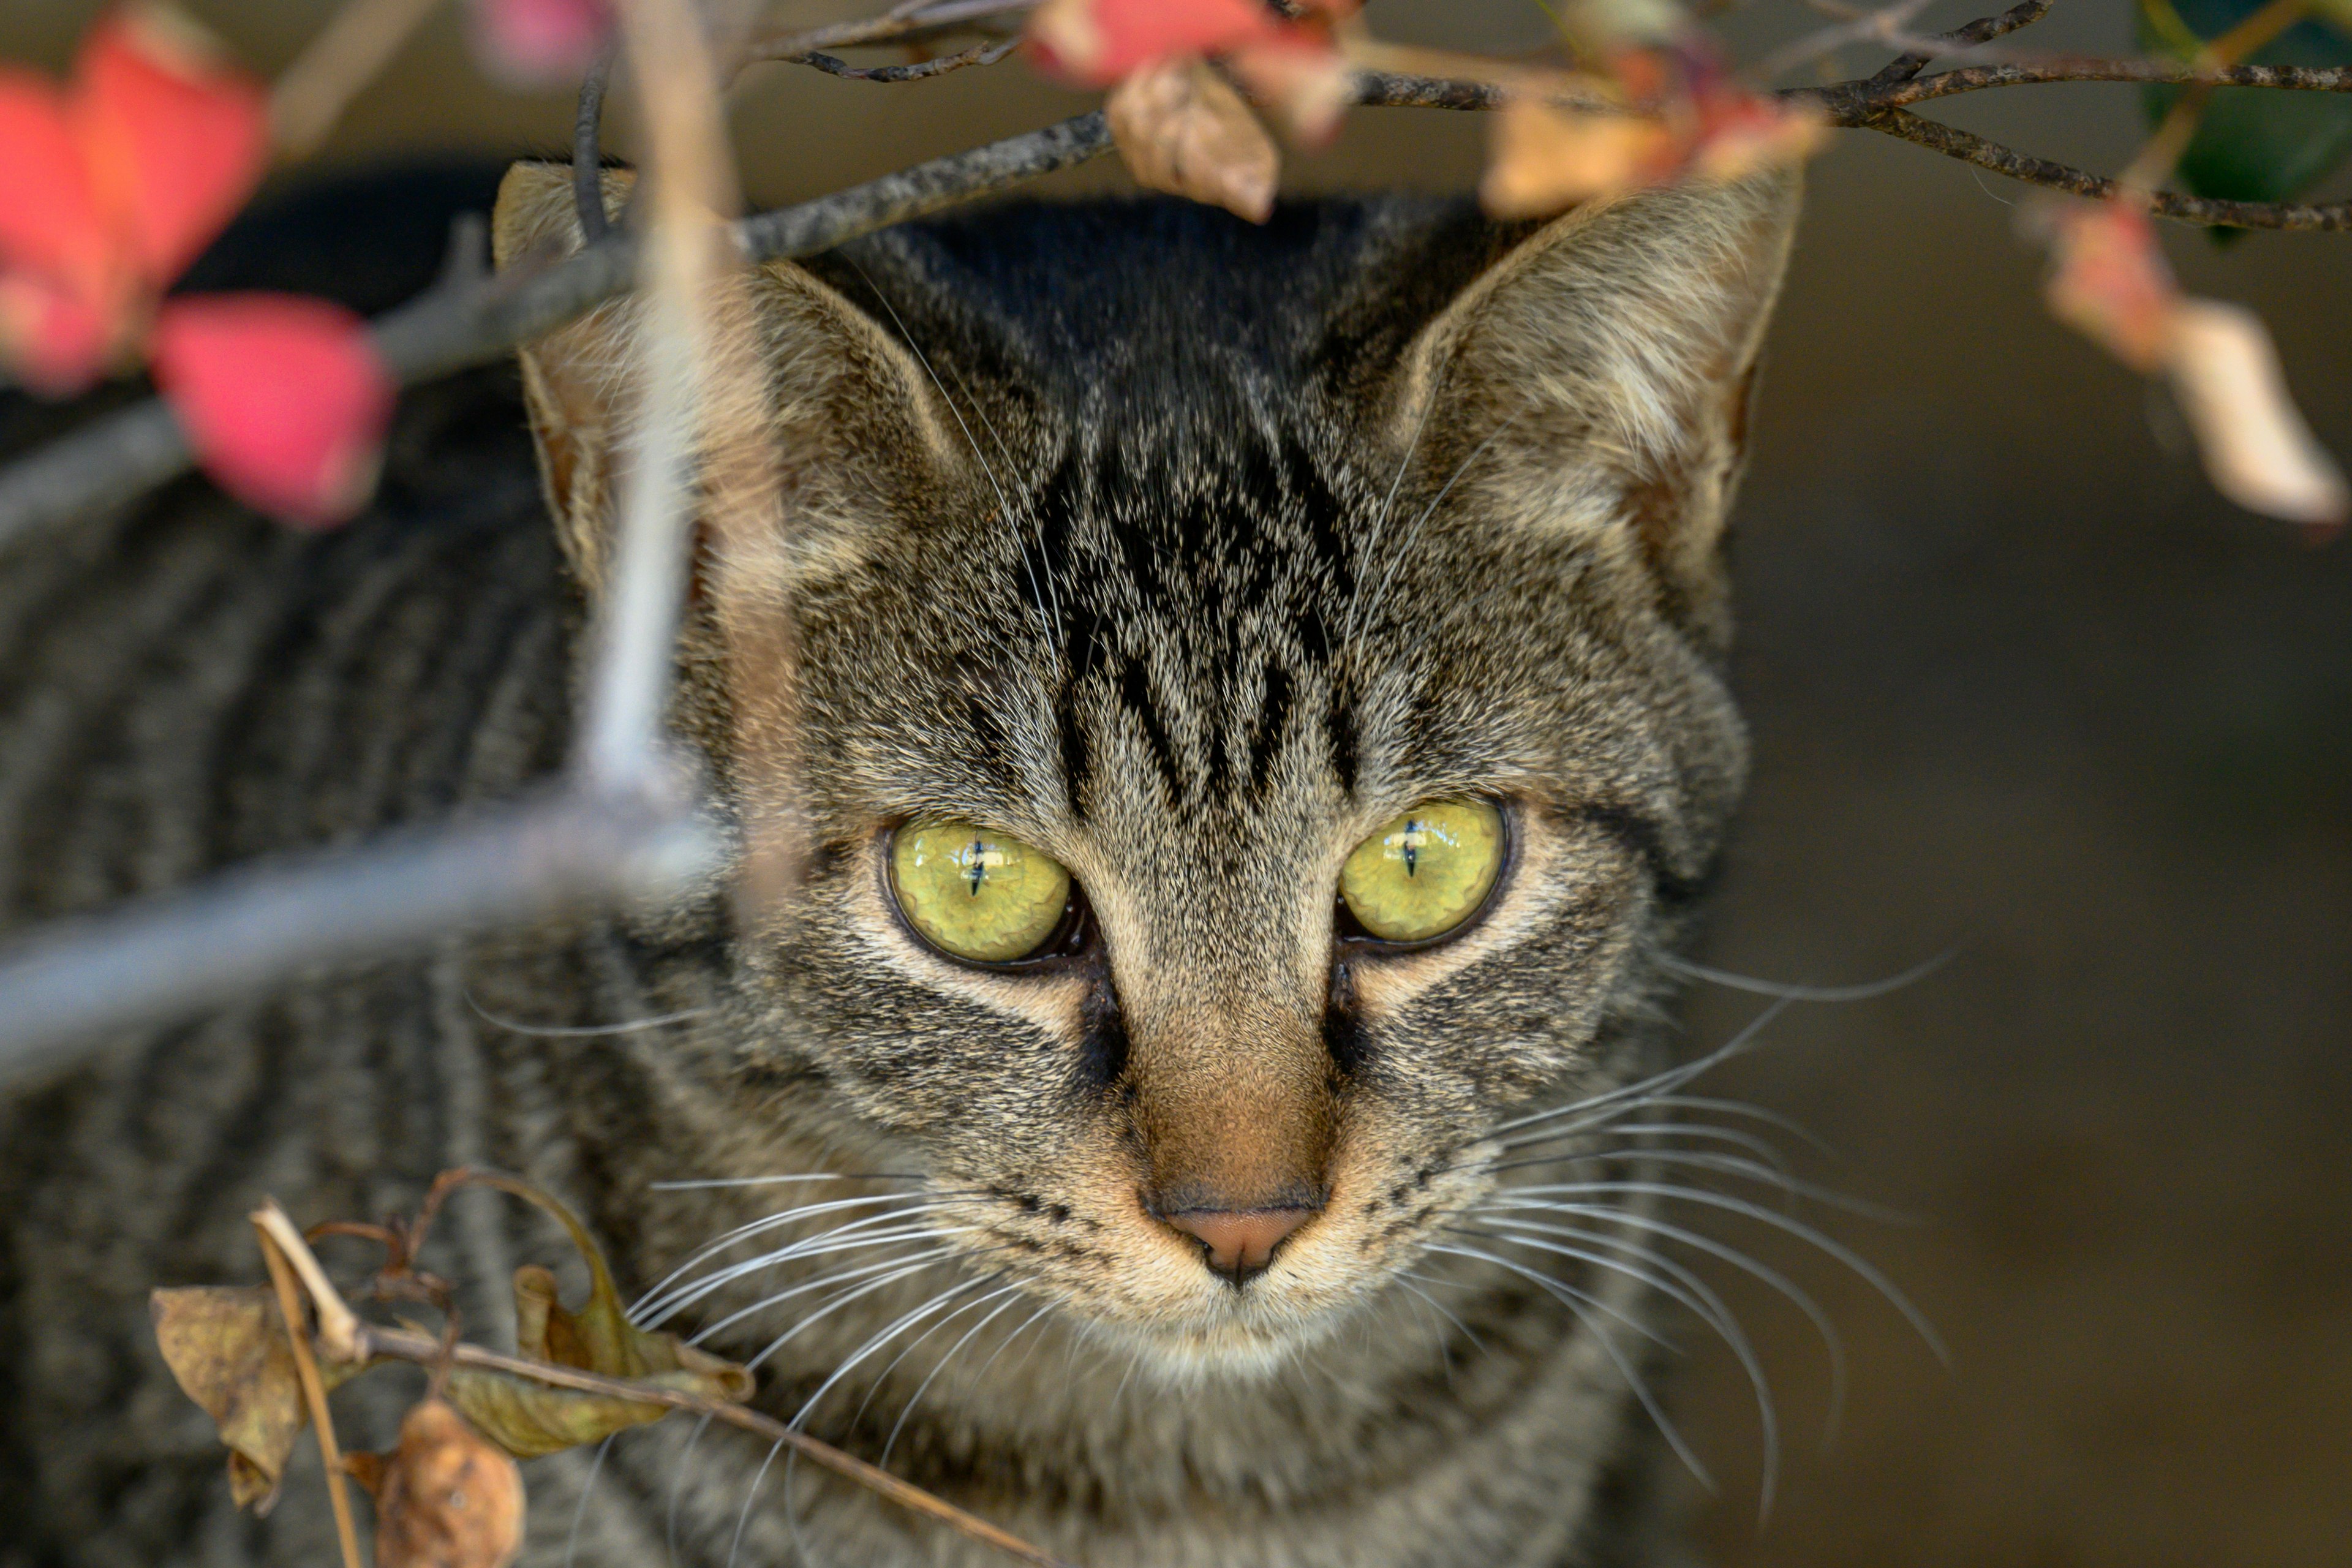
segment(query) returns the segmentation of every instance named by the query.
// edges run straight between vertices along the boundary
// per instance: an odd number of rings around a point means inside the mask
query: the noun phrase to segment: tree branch
[[[959,53],[910,64],[884,67],[856,67],[834,56],[817,51],[784,58],[785,63],[800,63],[844,79],[885,83],[922,79],[969,67],[992,65],[1003,59],[1019,46],[1019,38],[979,44]]]
[[[380,1357],[433,1366],[446,1357],[456,1364],[530,1380],[555,1387],[698,1413],[765,1437],[916,1512],[935,1519],[1034,1568],[1073,1568],[1066,1562],[888,1472],[793,1427],[746,1406],[655,1384],[609,1377],[567,1366],[491,1352],[463,1342],[447,1348],[436,1336],[364,1324],[355,1336],[359,1362]]]
[[[2037,22],[2049,11],[2055,0],[2021,0],[2020,4],[1996,16],[1982,17],[1944,34],[1935,36],[1931,41],[1944,48],[1945,52],[1979,46]],[[1865,89],[1879,89],[1911,79],[1936,57],[1932,52],[1914,51],[1897,58],[1864,82]]]
[[[2201,69],[2189,63],[2158,59],[2055,59],[1960,68],[1896,84],[1882,91],[1858,96],[1851,118],[1833,117],[1839,123],[1858,125],[1870,110],[1895,108],[1961,93],[2007,86],[2073,82],[2200,83],[2213,86],[2333,92],[2352,91],[2352,67],[2316,68],[2243,65]]]
[[[1878,131],[2024,182],[2095,199],[2109,199],[2122,189],[2116,180],[2018,152],[1967,132],[1896,109],[1885,110],[1853,123],[1855,128]],[[2158,190],[2151,195],[2153,213],[2191,224],[2285,230],[2352,230],[2352,201],[2316,205],[2252,203],[2191,196]]]
[[[640,250],[635,236],[617,232],[549,268],[439,287],[376,320],[374,336],[378,352],[402,383],[415,384],[490,360],[628,290],[636,280]],[[811,255],[871,231],[1088,160],[1110,150],[1112,140],[1098,110],[1036,131],[917,165],[815,200],[741,220],[734,227],[742,253],[752,261]],[[184,437],[163,403],[151,399],[98,419],[0,472],[0,550],[34,531],[131,500],[184,471],[194,460]]]

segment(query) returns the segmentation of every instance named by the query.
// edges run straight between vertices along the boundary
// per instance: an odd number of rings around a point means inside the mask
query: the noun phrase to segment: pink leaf
[[[474,0],[472,10],[478,54],[495,72],[524,84],[540,85],[573,80],[585,72],[611,33],[614,18],[609,0]]]
[[[231,64],[213,39],[173,12],[152,5],[118,9],[101,19],[86,41],[78,66],[74,124],[101,209],[116,228],[118,240],[150,287],[160,289],[187,267],[248,196],[260,177],[268,155],[268,132],[265,94],[259,83]]]
[[[258,510],[305,527],[331,526],[355,512],[372,492],[395,389],[359,316],[322,300],[269,293],[190,297],[167,302],[158,319],[152,349],[155,376],[206,470],[224,489]]]
[[[1223,53],[1243,46],[1282,38],[1292,31],[1258,0],[1045,0],[1032,16],[1027,33],[1036,59],[1045,70],[1080,86],[1101,88],[1115,84],[1144,64],[1174,55]]]
[[[2145,374],[2160,367],[2179,294],[2146,210],[2121,199],[2093,203],[2066,203],[2045,210],[2044,219],[2052,235],[2053,265],[2044,293],[2052,313],[2103,346],[2129,367]]]

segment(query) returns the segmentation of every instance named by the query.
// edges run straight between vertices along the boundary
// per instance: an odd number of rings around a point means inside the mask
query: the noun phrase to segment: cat
[[[334,1548],[314,1458],[301,1452],[268,1519],[233,1510],[210,1423],[171,1384],[146,1326],[150,1287],[257,1278],[246,1213],[274,1194],[304,1223],[411,1210],[436,1171],[464,1163],[522,1171],[577,1205],[653,1322],[759,1368],[761,1405],[1091,1568],[1243,1564],[1530,1568],[1681,1562],[1676,1479],[1646,1333],[1680,1277],[1654,1266],[1655,1145],[1612,1131],[1669,1067],[1670,954],[1687,934],[1743,780],[1744,736],[1722,669],[1731,627],[1723,548],[1757,363],[1799,204],[1793,175],[1640,191],[1539,226],[1490,223],[1465,202],[1392,196],[1284,205],[1263,227],[1172,200],[1009,205],[907,226],[755,276],[741,331],[758,348],[784,492],[780,538],[708,525],[674,714],[734,823],[788,801],[807,827],[798,877],[772,895],[578,919],[313,981],[109,1046],[6,1100],[0,1148],[0,1565],[331,1562]],[[217,866],[508,797],[562,763],[585,613],[602,581],[634,311],[614,304],[521,354],[529,439],[508,373],[477,373],[410,395],[372,512],[331,536],[280,532],[191,483],[12,562],[0,581],[0,901],[15,925],[189,881]],[[682,1418],[530,1465],[529,1563],[992,1563],[992,1552],[731,1433]],[[426,1261],[457,1281],[469,1333],[497,1343],[513,1268],[566,1256],[544,1221],[490,1194],[456,1199]],[[495,226],[507,261],[578,245],[568,171],[525,163],[506,178]],[[336,1396],[347,1446],[385,1445],[415,1381],[380,1372]],[[785,601],[796,640],[789,681],[742,651]]]

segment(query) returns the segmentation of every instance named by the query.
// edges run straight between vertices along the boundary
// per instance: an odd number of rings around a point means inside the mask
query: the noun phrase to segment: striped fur
[[[861,1255],[785,1263],[717,1289],[673,1321],[747,1359],[801,1325],[762,1365],[764,1404],[838,1439],[1089,1564],[1561,1564],[1671,1561],[1654,1442],[1599,1338],[1528,1279],[1427,1250],[1496,1178],[1476,1161],[1502,1115],[1618,1084],[1663,1060],[1654,955],[1682,931],[1739,784],[1743,742],[1717,668],[1727,627],[1717,560],[1757,342],[1778,278],[1793,196],[1761,184],[1643,197],[1535,232],[1496,230],[1454,205],[1399,201],[1286,208],[1263,232],[1173,204],[1013,209],[883,235],[757,288],[789,522],[780,539],[713,518],[678,713],[742,823],[789,799],[812,826],[806,877],[774,900],[531,931],[331,978],[133,1040],[7,1103],[0,1154],[0,1564],[324,1561],[329,1538],[313,1476],[266,1522],[232,1514],[205,1421],[173,1391],[147,1342],[145,1289],[254,1273],[241,1215],[268,1192],[308,1220],[408,1207],[436,1168],[474,1160],[526,1171],[576,1201],[642,1288],[716,1237],[802,1198],[795,1188],[656,1185],[825,1170],[870,1175],[827,1194],[928,1194],[936,1232],[861,1256],[919,1263],[825,1316],[761,1299]],[[212,867],[512,795],[562,754],[582,580],[595,580],[614,433],[625,427],[627,309],[616,308],[526,358],[555,530],[548,528],[504,380],[472,377],[412,399],[383,499],[362,523],[325,541],[278,535],[188,486],[0,577],[0,906],[20,922],[183,882]],[[839,1563],[990,1560],[862,1496],[677,1421],[612,1448],[534,1462],[531,1561]],[[1073,868],[1099,925],[1085,955],[1036,975],[961,969],[910,940],[887,906],[875,857],[889,823],[932,810],[971,815],[1031,839]],[[1497,902],[1460,941],[1388,958],[1333,947],[1337,861],[1393,811],[1462,790],[1510,802],[1516,858]],[[1220,1283],[1135,1197],[1172,1148],[1205,1183],[1315,1167],[1328,1206],[1245,1290]],[[562,1256],[541,1225],[483,1194],[461,1201],[439,1246],[480,1332],[516,1261]],[[507,255],[568,237],[561,176],[521,172],[500,215]],[[785,598],[797,615],[797,678],[774,690],[761,631]],[[388,1436],[397,1376],[348,1393],[351,1435]],[[1647,1310],[1624,1278],[1559,1270],[1616,1313]],[[867,1359],[876,1331],[955,1290]]]

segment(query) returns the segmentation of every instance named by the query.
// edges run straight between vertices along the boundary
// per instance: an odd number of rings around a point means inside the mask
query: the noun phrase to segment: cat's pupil
[[[1402,840],[1403,861],[1408,877],[1413,877],[1416,873],[1419,847],[1422,840],[1421,823],[1416,819],[1408,818]]]
[[[967,873],[971,896],[977,897],[985,878],[985,844],[983,840],[975,838],[969,852],[969,869]]]

